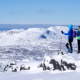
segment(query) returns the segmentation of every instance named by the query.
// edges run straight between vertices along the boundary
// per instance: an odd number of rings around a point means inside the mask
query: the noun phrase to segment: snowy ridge
[[[31,42],[35,42],[40,40],[40,41],[44,39],[47,40],[60,40],[61,36],[61,31],[62,29],[65,33],[66,31],[67,33],[68,29],[69,28],[60,26],[56,26],[54,27],[50,27],[46,29],[44,28],[30,28],[26,30],[20,29],[16,29],[5,31],[0,32],[0,46],[13,45],[17,45],[22,44],[23,45]],[[68,37],[63,35],[64,36],[63,39],[64,40]]]

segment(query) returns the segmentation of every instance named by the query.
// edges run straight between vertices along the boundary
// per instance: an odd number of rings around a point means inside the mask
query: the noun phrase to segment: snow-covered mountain
[[[53,27],[50,27],[46,29],[47,28],[29,28],[26,30],[20,29],[16,29],[5,31],[1,31],[0,34],[0,51],[1,57],[0,59],[4,59],[6,55],[7,60],[8,59],[17,59],[30,58],[35,56],[36,57],[44,57],[45,54],[50,55],[51,55],[56,52],[59,52],[61,46],[61,49],[65,52],[67,51],[65,45],[68,40],[66,35],[61,34],[62,29],[64,32],[68,32],[69,28],[68,30],[68,27],[57,26]],[[75,37],[73,44],[73,46],[76,45],[75,46],[75,47],[72,48],[75,48],[72,50],[76,51],[75,50],[76,47],[77,49],[77,43],[74,42],[78,42],[77,41]],[[16,53],[19,56],[17,57],[16,58]],[[61,39],[61,35],[62,37],[62,42]]]
[[[68,53],[66,48],[65,45],[68,39],[66,38],[68,37],[62,34],[61,33],[62,29],[64,32],[68,32],[68,27],[56,26],[54,27],[50,27],[46,29],[47,28],[29,28],[26,30],[20,29],[16,29],[5,31],[1,31],[0,34],[0,80],[32,80],[64,80],[80,80],[79,76],[80,70],[80,54],[77,54],[77,40],[78,39],[74,38],[73,45],[73,52],[72,54]],[[50,58],[54,59],[59,62],[60,65],[61,63],[61,58],[64,62],[65,61],[68,63],[75,63],[75,64],[77,67],[75,71],[66,69],[66,71],[61,71],[57,70],[53,71],[54,70],[48,71],[43,71],[43,69],[37,67],[42,63],[45,58],[46,60],[49,58]],[[25,67],[29,67],[30,65],[30,70],[20,71],[20,67],[21,65],[25,65]],[[61,47],[61,51],[65,54],[63,55],[57,55],[60,50],[60,46]],[[10,63],[14,63],[13,67],[8,66],[7,64],[11,65],[10,64]],[[12,72],[16,67],[18,71],[16,72]],[[5,67],[6,66],[7,66],[7,70],[3,72],[3,70]],[[61,39],[61,35],[62,37],[62,42]],[[48,65],[50,65],[49,62]],[[48,63],[46,62],[46,64]],[[5,78],[4,76],[5,74]],[[52,68],[52,65],[51,66]]]
[[[24,44],[24,45],[31,42],[35,42],[40,40],[40,41],[44,39],[47,40],[60,40],[61,38],[61,30],[64,30],[62,31],[67,32],[68,31],[68,27],[56,26],[54,27],[50,27],[46,29],[47,28],[30,28],[26,30],[20,29],[16,29],[5,31],[1,31],[0,34],[0,46],[13,45],[15,45]],[[68,38],[65,36],[63,36],[63,40],[66,39]]]

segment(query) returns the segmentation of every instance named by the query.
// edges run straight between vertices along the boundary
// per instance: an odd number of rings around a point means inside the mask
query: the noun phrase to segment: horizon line
[[[1,25],[65,25],[66,26],[70,24],[0,24]],[[76,23],[76,25],[77,25],[77,24]]]

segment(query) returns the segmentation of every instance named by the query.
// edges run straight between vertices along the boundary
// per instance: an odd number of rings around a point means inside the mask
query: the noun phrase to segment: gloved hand
[[[65,32],[61,31],[62,34]]]

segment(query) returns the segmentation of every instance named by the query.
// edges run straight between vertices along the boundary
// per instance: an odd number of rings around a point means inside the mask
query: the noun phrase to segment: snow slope
[[[16,62],[18,65],[16,66],[20,66],[22,64],[26,65],[24,66],[29,66],[32,68],[30,70],[26,70],[25,72],[25,70],[16,72],[11,72],[11,70],[9,70],[6,72],[1,72],[0,75],[0,80],[27,80],[25,79],[30,80],[54,80],[52,79],[57,80],[80,80],[79,73],[80,75],[80,64],[79,66],[80,60],[80,56],[79,58],[80,55],[74,54],[67,54],[69,55],[66,54],[62,56],[63,55],[57,55],[55,54],[52,58],[57,60],[58,61],[61,59],[65,60],[65,61],[74,63],[78,66],[77,67],[76,71],[71,70],[61,71],[57,70],[53,71],[53,70],[50,71],[46,70],[48,71],[43,71],[43,69],[42,68],[38,68],[38,65],[43,61],[37,61],[33,59],[32,59],[28,61],[29,60],[17,61]],[[45,58],[47,58],[50,56],[47,57],[46,55]],[[8,62],[10,62],[9,60]]]
[[[57,26],[55,27],[50,27],[46,29],[47,28],[30,28],[26,30],[20,29],[16,29],[5,31],[1,31],[0,34],[0,46],[13,45],[20,45],[18,44],[22,45],[21,44],[23,45],[31,42],[35,42],[43,39],[50,40],[59,40],[61,37],[61,31],[62,29],[65,33],[66,31],[67,33],[68,29],[67,27]],[[65,36],[64,35],[63,40],[68,38]]]
[[[44,28],[30,28],[26,30],[20,29],[15,29],[7,31],[1,31],[0,34],[0,71],[3,70],[4,66],[9,63],[12,62],[18,63],[17,64],[17,65],[13,67],[20,67],[20,65],[24,64],[26,66],[30,66],[31,69],[29,70],[24,71],[12,72],[10,68],[9,70],[4,72],[0,72],[0,80],[80,80],[79,73],[80,75],[80,54],[76,54],[77,52],[77,42],[76,38],[74,39],[73,46],[73,53],[71,54],[67,53],[66,46],[65,48],[65,44],[67,41],[67,36],[63,35],[62,36],[62,44],[60,43],[61,41],[61,31],[67,32],[68,31],[68,27],[57,26],[53,27],[50,27],[46,29]],[[75,63],[77,67],[76,71],[71,70],[61,71],[57,70],[53,71],[43,71],[43,69],[42,68],[38,68],[39,64],[43,61],[43,58],[47,58],[47,57],[51,56],[52,59],[54,59],[60,63],[61,58],[69,63]],[[60,51],[60,47],[61,45],[61,49],[64,53],[64,55],[58,55],[56,54]]]

